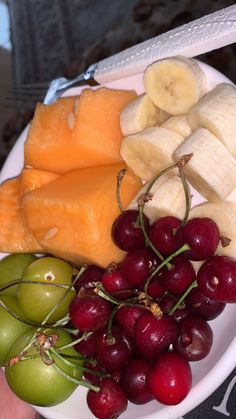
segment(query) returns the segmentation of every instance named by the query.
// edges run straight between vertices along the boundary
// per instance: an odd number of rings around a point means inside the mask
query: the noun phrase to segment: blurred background
[[[21,109],[14,109],[14,102],[4,100],[11,94],[12,84],[17,85],[50,80],[58,76],[64,75],[72,77],[83,71],[90,64],[168,30],[234,3],[228,0],[207,0],[201,1],[185,0],[51,0],[0,0],[0,129],[0,166],[3,162],[23,128],[32,117],[32,112]],[[199,57],[223,72],[236,83],[235,59],[236,46],[232,45]]]

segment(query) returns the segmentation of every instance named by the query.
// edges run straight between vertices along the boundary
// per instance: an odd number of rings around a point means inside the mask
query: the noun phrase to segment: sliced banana
[[[182,183],[180,177],[169,172],[160,177],[154,184],[150,192],[151,199],[145,203],[144,210],[144,214],[153,222],[158,218],[164,216],[169,215],[177,217],[181,219],[185,216],[186,200]],[[146,191],[149,184],[146,184],[138,193],[130,203],[127,209],[137,209],[138,205],[137,203],[139,198],[144,195]],[[190,200],[190,193],[189,198]]]
[[[184,115],[180,115],[172,116],[162,123],[161,126],[165,128],[169,129],[178,133],[184,137],[185,138],[189,136],[192,132],[192,131],[187,115],[183,114]]]
[[[224,145],[209,131],[203,128],[198,128],[186,139],[182,143],[175,151],[173,156],[174,160],[178,160],[185,154],[194,153],[191,159],[185,167],[186,176],[195,189],[207,199],[210,201],[215,202],[226,199],[227,197],[236,186],[236,161],[232,156]]]
[[[145,129],[152,126],[158,125],[165,121],[169,116],[168,114],[156,106],[146,94],[143,94],[131,102],[123,109],[121,113],[120,118],[121,129],[124,136],[136,133]]]
[[[193,130],[199,127],[207,128],[210,131],[223,143],[236,159],[236,138],[235,134],[236,122],[236,88],[230,84],[222,83],[217,86],[210,92],[205,95],[191,110],[188,117],[190,125]]]
[[[123,139],[121,146],[121,156],[126,163],[128,167],[130,167],[136,175],[146,181],[150,180],[159,172],[173,163],[172,155],[175,149],[180,145],[184,138],[180,134],[162,127],[152,127],[136,134],[130,135]]]
[[[219,203],[211,203],[207,202],[196,206],[191,209],[189,216],[189,218],[202,217],[206,217],[210,218],[215,221],[218,226],[221,235],[224,243],[226,244],[226,238],[231,240],[228,245],[223,247],[221,241],[216,251],[216,254],[223,255],[235,258],[236,256],[236,203],[231,201],[227,201]]]
[[[147,94],[155,104],[157,106],[172,115],[184,114],[189,112],[189,111],[207,91],[207,82],[206,77],[197,62],[193,59],[180,56],[176,56],[158,61],[150,65],[144,72],[144,86]]]

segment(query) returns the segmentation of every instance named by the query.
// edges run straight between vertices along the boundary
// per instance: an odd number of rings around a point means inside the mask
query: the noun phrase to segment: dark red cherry
[[[111,378],[106,378],[101,380],[99,384],[100,389],[98,392],[93,390],[89,390],[87,394],[87,403],[89,408],[95,417],[102,419],[111,419],[116,418],[127,409],[127,399],[123,390],[117,382]]]
[[[194,288],[188,295],[185,301],[188,306],[192,311],[195,314],[203,318],[208,321],[214,319],[220,315],[224,309],[226,305],[225,303],[218,302],[214,300],[213,300],[202,293],[198,288]]]
[[[147,384],[149,389],[155,398],[161,403],[168,405],[175,405],[181,402],[188,394],[191,388],[192,382],[192,378],[191,369],[187,360],[182,356],[173,352],[169,352],[160,354],[154,366],[150,368],[147,374]]]
[[[71,302],[69,308],[69,314],[72,324],[82,332],[89,331],[94,331],[99,330],[106,326],[112,311],[112,305],[106,300],[96,295],[92,295],[81,297],[78,294]]]
[[[159,264],[159,260],[151,249],[145,247],[142,247],[129,251],[121,263],[121,271],[125,276],[130,283],[132,283],[133,287],[140,287],[142,288],[145,282],[153,269]]]
[[[94,357],[96,354],[96,341],[97,341],[96,337],[96,333],[92,333],[92,334],[87,336],[82,340],[76,344],[74,345],[74,349],[80,353],[82,355],[89,357]],[[79,331],[78,335],[74,336],[74,340],[76,340],[81,337],[82,337],[84,333],[80,332]]]
[[[171,260],[171,267],[169,268],[165,267],[162,271],[160,277],[162,283],[165,288],[171,293],[175,295],[179,295],[183,294],[195,279],[196,277],[195,271],[190,261],[183,256],[180,255]]]
[[[236,260],[232,258],[225,256],[213,256],[206,261],[205,261],[198,271],[197,278],[198,286],[200,291],[209,298],[222,303],[236,303]]]
[[[95,366],[94,366],[89,363],[85,362],[84,365],[84,367],[88,369],[90,371],[84,371],[83,374],[84,378],[94,385],[98,385],[99,387],[99,382],[101,381],[102,377],[98,375],[95,374],[97,373],[104,374],[104,370],[103,372],[97,365]]]
[[[121,376],[121,384],[127,397],[130,402],[137,404],[144,404],[148,402],[154,398],[147,386],[146,381],[146,376],[148,371],[152,364],[153,363],[149,360],[141,358],[137,358],[139,359],[134,359],[130,361],[124,369]]]
[[[109,269],[105,271],[102,277],[102,282],[104,287],[108,293],[112,294],[117,293],[121,291],[130,289],[132,286],[123,273],[118,267],[114,269]]]
[[[119,370],[131,359],[132,355],[132,350],[133,344],[130,338],[129,338],[117,327],[113,326],[112,331],[112,337],[109,336],[107,330],[102,330],[97,333],[97,360],[98,366],[107,372],[111,372]]]
[[[161,318],[156,318],[151,312],[146,310],[138,319],[135,324],[134,330],[135,342],[138,350],[143,357],[150,359],[155,359],[162,352],[169,348],[170,344],[173,344],[176,340],[178,336],[178,327],[175,321],[169,316],[164,314]]]
[[[206,357],[209,353],[212,346],[213,340],[213,333],[211,328],[207,322],[203,318],[193,315],[185,318],[179,323],[180,333],[178,338],[173,347],[175,351],[185,357],[189,361],[197,361],[202,359]]]
[[[173,253],[179,248],[178,243],[175,236],[176,231],[179,227],[182,221],[173,216],[166,216],[158,219],[151,225],[149,232],[149,237],[151,241],[161,254],[165,256],[171,255]]]
[[[76,292],[79,293],[79,292],[82,287],[86,289],[91,289],[95,288],[95,284],[100,281],[104,272],[104,269],[96,265],[88,265],[84,272],[83,272],[75,283],[74,286]]]
[[[139,220],[139,210],[126,210],[118,216],[118,217],[114,222],[112,228],[112,237],[115,244],[121,249],[127,251],[132,250],[145,245],[145,239]],[[143,215],[145,231],[148,232],[149,230],[149,221],[147,217]]]
[[[132,338],[134,337],[134,327],[137,320],[140,316],[145,310],[145,308],[141,306],[137,307],[126,305],[120,307],[116,314],[115,319],[119,325],[122,330],[129,336]]]
[[[178,297],[171,295],[166,295],[160,300],[159,305],[164,314],[168,314],[173,307],[175,306],[178,301]],[[184,318],[191,314],[192,313],[190,307],[188,306],[184,303],[182,303],[174,312],[171,316],[174,320],[178,323]]]
[[[153,279],[150,282],[148,286],[147,291],[148,295],[155,300],[156,299],[163,295],[165,293],[166,289],[163,284],[161,278],[157,275],[155,275]]]
[[[190,250],[188,250],[183,254],[191,260],[204,260],[208,258],[214,254],[216,250],[220,240],[220,234],[219,229],[217,225],[214,221],[209,218],[194,218],[189,220],[186,224],[177,231],[176,236],[180,245],[187,244],[190,246]]]

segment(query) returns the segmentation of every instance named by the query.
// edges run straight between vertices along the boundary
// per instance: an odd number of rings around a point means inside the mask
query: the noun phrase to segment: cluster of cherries
[[[69,313],[72,325],[78,328],[83,339],[75,346],[77,351],[89,360],[85,365],[88,369],[83,376],[94,385],[98,385],[98,391],[89,390],[87,396],[87,404],[94,415],[100,419],[108,419],[118,417],[127,407],[128,401],[138,404],[143,404],[155,399],[161,403],[168,405],[178,404],[186,397],[191,388],[192,378],[189,362],[200,360],[207,356],[212,346],[213,334],[209,321],[215,318],[224,310],[226,303],[236,302],[236,261],[228,257],[214,255],[221,238],[218,227],[214,221],[208,218],[193,218],[182,224],[180,220],[172,216],[161,217],[150,226],[148,218],[143,215],[143,229],[140,225],[140,211],[128,210],[121,213],[114,223],[112,229],[113,240],[118,247],[127,252],[120,265],[112,264],[105,270],[100,267],[91,265],[84,271],[75,284],[77,295],[70,304]],[[192,261],[203,261],[196,275]],[[91,360],[96,360],[92,365]]]

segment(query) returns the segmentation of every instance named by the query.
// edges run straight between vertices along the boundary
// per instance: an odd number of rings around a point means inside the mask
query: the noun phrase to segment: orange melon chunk
[[[25,145],[25,164],[36,168],[51,171],[57,173],[63,173],[78,168],[110,164],[121,162],[120,147],[122,136],[120,125],[120,114],[123,107],[137,96],[134,91],[115,90],[103,88],[95,90],[86,89],[81,93],[80,97],[63,98],[51,105],[38,104]]]
[[[112,223],[119,213],[119,209],[116,199],[116,184],[118,172],[125,166],[122,164],[108,165],[74,170],[63,175],[44,186],[25,195],[22,201],[22,209],[26,217],[29,227],[38,241],[51,254],[76,263],[94,263],[104,267],[113,262],[119,262],[123,257],[125,253],[117,248],[112,241],[111,232]],[[123,179],[121,187],[121,199],[124,206],[128,204],[141,187],[140,181],[129,170]]]
[[[39,169],[28,168],[26,168],[22,170],[20,177],[20,195],[22,196],[29,192],[34,190],[50,182],[58,177],[59,175],[48,171],[44,171]]]
[[[23,219],[20,209],[20,180],[19,177],[5,181],[0,187],[0,223],[1,227],[0,242],[0,251],[3,253],[20,253],[25,252],[34,253],[41,252],[42,248],[34,237]]]

